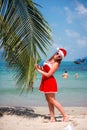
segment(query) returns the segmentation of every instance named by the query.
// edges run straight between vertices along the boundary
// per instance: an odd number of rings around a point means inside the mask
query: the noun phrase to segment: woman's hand
[[[38,64],[37,64],[34,65],[37,71],[39,68]]]
[[[36,64],[35,65],[36,70],[41,69],[39,70],[43,70],[43,66],[38,66],[40,65]]]

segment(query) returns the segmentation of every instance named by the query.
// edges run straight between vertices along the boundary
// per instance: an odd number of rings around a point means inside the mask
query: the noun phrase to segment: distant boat
[[[75,60],[74,63],[76,64],[87,63],[87,57],[83,57],[85,58],[80,58]]]

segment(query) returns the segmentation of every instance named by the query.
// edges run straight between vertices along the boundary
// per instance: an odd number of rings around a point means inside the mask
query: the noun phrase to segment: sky
[[[66,49],[67,51],[67,55],[64,60],[69,61],[73,61],[79,58],[87,57],[87,0],[33,0],[33,2],[35,2],[42,6],[42,9],[41,7],[37,7],[38,9],[42,14],[44,18],[48,23],[52,31],[52,35],[51,33],[53,40],[52,47],[51,47],[49,52],[48,53],[48,57],[58,48],[62,47]]]

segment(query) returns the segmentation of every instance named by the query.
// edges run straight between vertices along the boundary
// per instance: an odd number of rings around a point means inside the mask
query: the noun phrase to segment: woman
[[[60,103],[55,99],[55,93],[58,92],[58,89],[56,80],[53,75],[55,72],[59,67],[62,60],[66,55],[66,53],[67,53],[65,49],[61,48],[59,48],[57,52],[47,61],[44,63],[43,67],[41,67],[36,64],[35,65],[37,71],[42,74],[42,79],[39,90],[42,92],[44,92],[46,99],[47,100],[50,114],[50,120],[51,122],[55,122],[54,110],[54,106],[55,107],[60,111],[63,116],[63,121],[67,121],[68,117]]]

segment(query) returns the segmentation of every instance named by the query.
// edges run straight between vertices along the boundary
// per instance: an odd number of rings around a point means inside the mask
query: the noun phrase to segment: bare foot
[[[45,123],[49,123],[56,122],[55,118],[54,120],[52,119],[50,119],[50,121],[45,119],[43,122]]]
[[[69,118],[67,114],[66,116],[63,117],[63,121],[66,122],[70,119]]]
[[[51,122],[55,122],[57,120],[55,118],[51,118],[50,121]]]

